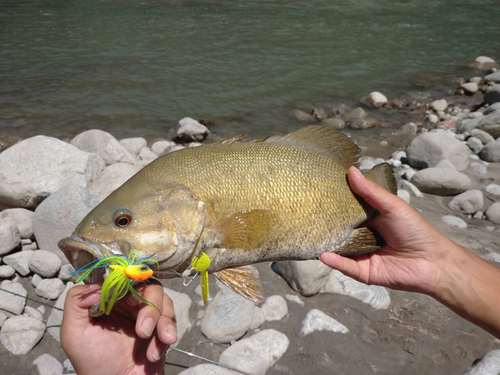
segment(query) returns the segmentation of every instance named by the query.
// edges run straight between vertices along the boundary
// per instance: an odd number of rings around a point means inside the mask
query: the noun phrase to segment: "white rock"
[[[463,375],[498,375],[500,372],[500,350],[494,350],[489,352],[480,360],[468,369]]]
[[[187,117],[179,120],[179,125],[177,129],[177,137],[184,142],[200,142],[204,140],[207,136],[209,132],[208,128],[192,118]]]
[[[37,307],[37,310],[43,315],[45,314],[46,310],[45,311],[45,306],[43,305],[41,305]]]
[[[47,197],[66,185],[68,181],[78,176],[82,176],[87,181],[93,180],[102,170],[104,166],[101,158],[97,155],[81,151],[69,144],[54,138],[42,136],[37,136],[25,140],[0,153],[0,164],[2,168],[0,175],[0,205],[29,208],[34,208]]]
[[[411,122],[406,124],[401,127],[401,130],[403,134],[408,134],[413,135],[417,134],[418,130],[418,126],[414,123]]]
[[[8,318],[6,314],[0,311],[0,328],[7,319]]]
[[[496,184],[490,184],[485,187],[486,192],[487,192],[491,194],[500,196],[500,186]]]
[[[413,177],[416,172],[415,170],[410,167],[404,171],[404,177],[407,181],[411,182],[412,177]]]
[[[302,323],[300,334],[302,337],[316,331],[329,331],[346,334],[349,333],[348,328],[343,325],[333,318],[329,316],[321,311],[317,309],[311,309],[308,313]]]
[[[463,192],[470,188],[471,182],[468,176],[450,168],[447,169],[443,168],[429,168],[417,172],[412,179],[412,183],[423,192],[431,194],[444,196],[451,195],[455,195]]]
[[[43,322],[44,320],[43,314],[41,312],[34,308],[29,306],[25,306],[24,311],[24,313],[28,314],[28,316]]]
[[[13,250],[20,245],[21,240],[19,230],[15,224],[9,223],[11,224],[4,224],[0,226],[0,255],[8,254]]]
[[[500,71],[498,71],[493,73],[492,73],[485,76],[484,79],[486,81],[491,81],[495,83],[500,83]]]
[[[286,335],[273,329],[267,329],[259,332],[250,337],[239,341],[224,351],[221,355],[219,362],[238,369],[242,371],[256,375],[262,375],[276,362],[277,362],[286,351],[290,342]]]
[[[406,158],[406,152],[401,150],[397,150],[399,151],[396,151],[391,154],[391,158],[395,160],[400,160],[404,158]]]
[[[44,279],[40,282],[36,288],[36,294],[41,297],[49,299],[57,299],[65,289],[64,283],[60,279],[56,278],[50,279]]]
[[[483,164],[478,162],[474,162],[470,164],[471,169],[475,172],[483,175],[487,174],[487,167]]]
[[[37,274],[34,274],[32,278],[32,283],[33,287],[35,287],[36,288],[40,283],[43,279]]]
[[[8,265],[1,265],[0,268],[0,278],[6,279],[11,277],[14,276],[15,272],[14,268]]]
[[[119,141],[110,134],[104,131],[97,129],[92,129],[79,134],[72,139],[71,144],[81,150],[86,152],[98,154],[107,165],[115,164],[120,162],[132,164],[135,162],[135,157],[126,149],[121,145]]]
[[[140,137],[137,137],[133,138],[128,138],[120,140],[120,144],[133,155],[138,156],[142,148],[146,147],[147,146],[147,142],[144,138]]]
[[[54,305],[55,308],[53,308],[47,321],[47,326],[48,326],[47,330],[50,334],[56,341],[60,342],[60,326],[62,322],[63,315],[63,311],[61,311],[64,307],[66,297],[68,290],[72,288],[75,285],[71,282],[68,282],[65,289],[61,294]]]
[[[249,330],[253,330],[257,329],[263,325],[266,320],[266,317],[263,312],[262,309],[256,306],[254,310],[254,314],[251,325],[249,326]]]
[[[153,144],[151,148],[151,149],[156,155],[161,156],[162,156],[170,152],[176,147],[176,143],[171,141],[167,141],[165,140],[163,141],[158,141]]]
[[[189,368],[179,373],[178,375],[237,375],[240,373],[225,368],[217,365],[209,364],[201,364],[193,367],[189,367]]]
[[[38,342],[42,338],[45,331],[45,324],[34,318],[22,316],[15,316],[6,320],[0,331],[0,341],[8,351],[15,355],[20,355],[27,354]]]
[[[305,296],[310,296],[318,293],[326,282],[331,272],[331,268],[325,265],[320,260],[309,260],[307,261],[284,261],[275,263],[274,267],[285,280],[287,281],[291,288]]]
[[[410,204],[411,199],[410,194],[407,190],[399,189],[397,191],[397,196],[401,198],[408,204]]]
[[[468,94],[472,94],[476,93],[479,89],[479,87],[477,83],[473,82],[469,82],[461,85],[461,88]]]
[[[419,198],[423,197],[423,195],[422,193],[415,185],[408,181],[404,180],[401,179],[399,182],[399,189],[405,190],[409,192],[412,196]]]
[[[457,210],[465,214],[473,214],[482,209],[484,202],[483,197],[483,193],[479,190],[470,190],[458,195],[452,199],[449,204],[449,207],[454,210]]]
[[[367,171],[372,169],[375,165],[374,161],[369,159],[365,159],[361,161],[359,165],[359,169],[362,171]]]
[[[0,212],[0,226],[10,223],[16,225],[19,231],[21,239],[25,239],[33,237],[33,228],[32,223],[33,211],[22,208],[14,208],[12,209],[6,209]]]
[[[171,298],[174,303],[174,308],[176,316],[177,324],[177,341],[173,346],[177,346],[181,340],[184,334],[192,328],[192,324],[190,320],[189,315],[190,308],[192,304],[192,300],[187,294],[178,292],[164,287],[164,292]]]
[[[57,274],[61,266],[61,261],[58,256],[51,252],[43,250],[36,250],[32,255],[29,262],[29,267],[31,271],[41,276],[50,278]]]
[[[8,255],[3,258],[3,262],[8,265],[15,269],[20,275],[25,276],[29,274],[30,272],[29,266],[29,262],[34,251],[30,250],[25,250],[27,251],[23,251]]]
[[[387,100],[386,96],[385,96],[379,92],[371,92],[366,98],[366,103],[372,107],[377,108],[379,108],[387,104],[388,100]]]
[[[449,225],[457,227],[463,229],[467,227],[467,224],[461,219],[455,216],[450,215],[446,215],[442,217],[442,221],[448,224]]]
[[[101,175],[98,176],[88,187],[89,192],[99,201],[104,200],[108,195],[119,187],[134,175],[140,170],[140,166],[128,164],[129,163],[116,163],[105,168]]]
[[[392,162],[392,166],[396,168],[398,168],[402,166],[402,165],[401,161],[397,160],[393,160]]]
[[[67,359],[63,362],[63,366],[65,371],[70,373],[74,373],[76,372],[73,365],[69,359]]]
[[[78,279],[79,275],[71,273],[75,271],[75,270],[73,266],[70,264],[66,264],[61,266],[59,273],[57,277],[63,281],[75,281]]]
[[[11,292],[18,294],[19,296],[0,290],[0,309],[18,315],[22,313],[24,309],[26,302],[27,291],[22,284],[16,282],[8,283],[4,281],[0,284],[2,289]]]
[[[382,287],[373,285],[368,285],[359,282],[345,275],[338,271],[334,270],[323,288],[322,288],[321,293],[333,293],[350,296],[367,304],[376,309],[386,309],[389,307],[391,300],[389,295],[386,289]]]
[[[438,100],[431,102],[430,106],[432,110],[436,111],[434,112],[445,111],[448,106],[448,104],[446,100],[444,99],[440,99],[442,100]]]
[[[37,366],[38,374],[41,375],[61,375],[63,371],[63,365],[55,358],[49,354],[43,354],[33,361],[33,366]]]
[[[439,121],[439,117],[437,115],[433,114],[428,114],[427,119],[430,124],[437,124]]]
[[[496,202],[489,206],[485,213],[487,219],[491,221],[496,224],[500,224],[500,202]]]
[[[265,317],[266,321],[271,321],[280,320],[284,318],[288,313],[288,307],[286,302],[284,298],[278,295],[274,295],[267,298],[265,303],[262,305],[261,309]]]
[[[158,158],[158,155],[151,150],[150,148],[146,147],[144,147],[140,152],[138,156],[138,160],[143,161],[149,163],[154,160]]]
[[[476,62],[484,64],[487,63],[495,63],[495,59],[494,61],[492,58],[485,56],[480,56],[475,59]]]
[[[467,144],[472,151],[476,154],[479,154],[483,148],[483,143],[477,138],[472,136],[468,138],[467,143]]]
[[[298,303],[299,305],[304,306],[304,301],[298,296],[297,295],[285,294],[285,298],[292,302]]]
[[[472,136],[477,138],[477,139],[481,140],[482,143],[486,145],[487,144],[496,140],[488,133],[479,129],[474,129],[470,132]]]

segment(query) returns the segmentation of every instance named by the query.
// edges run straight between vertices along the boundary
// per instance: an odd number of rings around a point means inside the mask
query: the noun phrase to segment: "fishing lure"
[[[209,293],[209,285],[208,274],[207,269],[210,267],[211,261],[210,257],[203,251],[199,256],[195,256],[191,264],[191,268],[187,269],[182,276],[185,278],[187,278],[193,269],[196,272],[187,283],[185,281],[184,285],[186,286],[196,277],[198,273],[200,274],[201,282],[202,295],[204,303],[206,305]]]
[[[135,282],[146,281],[153,275],[153,272],[146,263],[153,262],[157,264],[159,270],[159,264],[156,260],[149,258],[143,258],[136,260],[137,250],[133,249],[130,253],[128,258],[121,255],[114,255],[94,260],[83,267],[73,272],[72,274],[84,273],[76,280],[77,283],[83,280],[94,270],[98,268],[108,267],[110,271],[102,286],[100,305],[99,310],[109,315],[115,303],[122,298],[130,291],[137,299],[146,304],[152,306],[156,306],[138,294],[134,288]]]

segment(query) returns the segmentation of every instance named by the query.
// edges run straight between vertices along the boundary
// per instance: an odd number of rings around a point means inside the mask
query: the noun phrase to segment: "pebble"
[[[34,318],[22,316],[15,316],[6,320],[2,326],[0,333],[0,341],[8,351],[15,355],[23,355],[29,353],[34,346],[38,343],[43,336],[46,328],[44,323]]]
[[[455,138],[460,141],[464,141],[465,139],[465,135],[463,134],[457,134],[456,133]]]
[[[500,202],[495,202],[489,206],[485,213],[485,215],[489,221],[491,221],[496,224],[500,224]]]
[[[485,187],[486,192],[487,192],[491,194],[500,196],[500,186],[496,184],[490,184]]]
[[[375,165],[376,164],[372,161],[374,160],[365,159],[361,161],[359,165],[359,169],[362,171],[367,171],[372,169]]]
[[[140,152],[138,156],[138,160],[141,161],[148,163],[158,158],[158,155],[154,152],[148,147],[143,147]]]
[[[61,375],[63,371],[63,365],[55,358],[49,354],[43,354],[33,361],[33,366],[37,366],[38,374],[41,375]]]
[[[429,123],[434,125],[438,123],[439,121],[439,117],[437,115],[433,114],[428,114],[427,116],[427,120]]]
[[[3,324],[7,319],[8,318],[6,314],[0,311],[0,326],[1,328]]]
[[[346,124],[344,120],[340,118],[327,118],[329,119],[322,120],[321,123],[322,125],[330,127],[337,130],[341,130],[345,128],[346,126]]]
[[[75,281],[78,279],[79,275],[71,273],[75,271],[75,270],[73,266],[70,264],[66,264],[61,266],[59,273],[57,277],[63,281]]]
[[[18,228],[21,239],[30,239],[33,235],[33,227],[32,225],[33,211],[27,209],[21,208],[13,208],[11,209],[6,209],[0,212],[0,226],[7,224],[14,224]]]
[[[33,252],[29,262],[29,267],[31,271],[43,277],[50,278],[57,274],[60,269],[62,263],[59,257],[53,253],[48,251],[43,250],[39,250]]]
[[[290,294],[285,294],[285,298],[288,300],[292,302],[294,302],[302,306],[304,306],[304,302],[299,296]]]
[[[489,88],[485,93],[484,98],[484,102],[488,104],[493,104],[499,102],[500,102],[500,84],[497,84],[492,87]]]
[[[348,328],[333,318],[329,316],[323,312],[317,309],[313,309],[308,312],[305,318],[302,322],[300,334],[301,336],[305,336],[316,331],[328,331],[345,334],[349,333]]]
[[[22,313],[26,304],[26,300],[27,292],[23,285],[21,283],[4,281],[0,284],[0,288],[6,290],[4,291],[0,290],[0,309],[18,315]],[[15,293],[21,296],[19,296],[6,292],[6,291]]]
[[[20,245],[21,240],[19,230],[15,224],[10,223],[8,224],[4,224],[0,226],[0,255],[8,254],[13,250]]]
[[[76,372],[73,365],[69,359],[66,359],[63,363],[64,370],[67,372],[72,373],[76,373]]]
[[[494,350],[489,352],[482,358],[471,366],[463,375],[498,375],[500,372],[500,350]]]
[[[288,313],[288,307],[286,302],[284,298],[278,295],[274,295],[267,298],[265,303],[262,305],[261,310],[264,315],[266,321],[278,321],[284,318]]]
[[[8,265],[1,265],[0,268],[0,278],[6,279],[11,277],[14,276],[15,272],[14,268]]]
[[[162,156],[168,153],[173,150],[176,145],[176,143],[171,141],[164,140],[162,141],[158,141],[153,144],[151,148],[152,152],[159,156]]]
[[[479,155],[481,159],[490,162],[500,162],[500,142],[491,142],[484,146],[480,154]]]
[[[106,167],[101,174],[88,185],[88,189],[86,189],[87,185],[82,183],[77,191],[87,190],[91,195],[95,197],[97,201],[101,201],[139,171],[141,166],[124,163],[116,163]],[[59,199],[61,199],[61,195],[58,193]],[[66,192],[70,194],[72,192]]]
[[[480,140],[485,145],[491,142],[494,142],[495,140],[490,134],[479,129],[474,129],[471,131],[471,135],[476,138]]]
[[[484,79],[486,81],[491,81],[496,83],[500,83],[500,71],[498,71],[493,73],[492,73],[485,76]]]
[[[44,279],[39,282],[35,290],[37,295],[44,298],[51,299],[57,299],[61,294],[65,290],[65,286],[61,279],[55,278],[50,279]]]
[[[467,82],[469,83],[465,83],[460,86],[467,94],[471,95],[475,93],[479,90],[479,87],[477,83],[473,82]]]
[[[29,262],[34,251],[30,250],[26,250],[28,251],[23,251],[12,254],[4,257],[3,262],[8,265],[15,269],[20,275],[25,276],[29,274],[30,272],[29,266]]]
[[[304,111],[299,109],[295,109],[293,112],[294,117],[299,121],[308,122],[313,122],[315,121],[314,117],[310,114]]]
[[[446,109],[448,106],[448,104],[446,100],[444,99],[439,99],[441,100],[436,100],[430,103],[430,107],[433,111],[437,112],[446,110]]]
[[[418,130],[418,126],[414,123],[407,123],[401,127],[401,131],[405,134],[413,135],[417,134]]]
[[[467,224],[461,219],[455,216],[450,215],[446,215],[442,217],[442,221],[448,224],[449,225],[457,227],[462,229],[467,227]]]
[[[393,160],[392,162],[392,166],[395,168],[399,168],[403,165],[402,164],[400,160]]]
[[[319,121],[324,120],[328,117],[326,111],[322,108],[313,108],[311,112],[311,114],[315,119]]]
[[[469,190],[456,196],[450,201],[449,206],[452,210],[457,210],[464,214],[473,214],[482,209],[484,203],[483,194],[480,190]]]
[[[394,152],[391,155],[391,159],[401,161],[401,159],[406,158],[406,152],[404,151],[399,150]]]

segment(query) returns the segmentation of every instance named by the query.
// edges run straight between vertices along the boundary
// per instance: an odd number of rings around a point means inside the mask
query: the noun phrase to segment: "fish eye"
[[[117,226],[122,228],[125,227],[131,223],[132,219],[131,212],[127,210],[121,210],[115,211],[114,217],[114,221]]]
[[[141,272],[144,272],[148,271],[148,267],[146,266],[142,266],[140,269]]]

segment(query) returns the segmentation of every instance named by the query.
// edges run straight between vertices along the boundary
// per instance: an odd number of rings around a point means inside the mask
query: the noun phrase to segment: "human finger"
[[[154,330],[162,313],[163,307],[163,287],[158,281],[154,280],[145,286],[142,294],[143,298],[152,303],[155,306],[151,306],[146,304],[140,304],[137,316],[136,327],[136,332],[139,337],[145,339],[151,337]]]
[[[79,285],[72,288],[68,291],[65,302],[63,320],[62,325],[64,329],[65,324],[70,324],[73,328],[86,326],[89,324],[91,317],[89,316],[88,309],[100,301],[101,293],[101,284],[92,284],[90,285]]]
[[[161,316],[158,322],[157,327],[158,336],[162,342],[169,345],[173,345],[177,340],[177,331],[175,314],[173,301],[171,299],[168,295],[164,294],[163,299],[163,311]]]
[[[360,265],[357,260],[352,259],[341,256],[335,253],[322,253],[320,256],[320,260],[326,265],[341,272],[345,275],[362,282],[367,283],[368,281],[363,277],[362,272]],[[358,258],[365,257],[367,256],[361,256]]]

